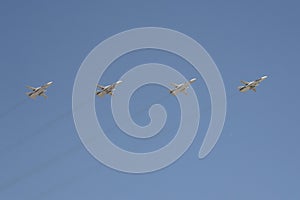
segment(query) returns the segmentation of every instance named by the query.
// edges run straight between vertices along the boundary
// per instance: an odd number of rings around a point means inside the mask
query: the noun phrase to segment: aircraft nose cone
[[[194,78],[190,80],[190,83],[192,83],[196,81],[196,78]]]
[[[263,76],[262,79],[265,79],[269,76]]]
[[[117,80],[117,84],[120,84],[124,81],[119,80],[118,82]]]
[[[46,84],[49,85],[50,85],[54,82],[52,81],[51,81]]]

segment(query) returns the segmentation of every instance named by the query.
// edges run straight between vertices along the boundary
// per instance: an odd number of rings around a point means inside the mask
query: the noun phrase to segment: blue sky
[[[185,199],[299,199],[300,159],[299,133],[298,129],[299,95],[297,89],[299,72],[300,32],[299,22],[300,16],[298,1],[266,1],[191,1],[179,3],[170,1],[2,1],[0,11],[1,36],[0,41],[1,90],[0,123],[0,199],[75,199]],[[164,27],[179,31],[191,37],[203,45],[214,60],[222,75],[226,89],[228,106],[226,122],[220,139],[211,153],[204,160],[199,160],[197,156],[210,119],[210,106],[209,95],[204,81],[197,75],[198,80],[193,86],[199,99],[201,111],[200,129],[193,144],[181,158],[170,166],[162,170],[146,174],[127,174],[110,169],[93,158],[82,145],[75,129],[71,110],[73,85],[77,71],[84,59],[95,46],[110,36],[129,29],[146,26]],[[178,126],[179,116],[178,104],[174,98],[164,97],[164,89],[158,86],[146,86],[137,91],[132,98],[132,110],[134,119],[140,124],[147,124],[148,120],[146,113],[142,112],[151,102],[162,103],[171,114],[162,133],[148,141],[139,141],[125,137],[119,129],[114,129],[108,137],[117,144],[130,150],[143,151],[151,150],[161,147],[172,138],[172,131]],[[133,52],[117,60],[102,81],[106,84],[118,79],[123,72],[138,64],[153,62],[168,64],[179,70],[188,78],[194,75],[194,70],[185,61],[174,55],[152,50],[145,50],[140,52]],[[108,128],[115,126],[110,113],[106,108],[110,101],[110,97],[96,100],[97,114],[101,124]],[[25,85],[38,86],[49,81],[55,82],[47,91],[48,99],[39,98],[34,101],[25,96]],[[236,89],[242,79],[249,81],[268,74],[268,79],[257,88],[257,92],[239,93]]]

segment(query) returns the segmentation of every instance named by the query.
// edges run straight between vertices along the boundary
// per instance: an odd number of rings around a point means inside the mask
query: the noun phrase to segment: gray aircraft
[[[47,88],[51,85],[52,85],[53,82],[51,82],[53,81],[49,82],[44,85],[43,85],[40,87],[35,88],[30,86],[25,86],[29,89],[33,91],[31,92],[27,92],[26,95],[33,99],[34,99],[38,96],[44,96],[42,97],[47,98],[47,97],[45,93]]]
[[[264,76],[254,81],[249,82],[245,81],[242,80],[241,82],[245,85],[243,86],[239,86],[238,88],[240,92],[245,92],[249,90],[254,90],[252,91],[256,92],[256,88],[261,82],[267,78],[267,76]]]
[[[174,89],[169,91],[170,93],[171,94],[175,96],[180,92],[184,93],[185,95],[189,94],[186,92],[186,90],[189,86],[192,83],[196,81],[196,78],[191,79],[190,81],[183,83],[179,84],[171,83],[171,86],[172,84],[175,88]]]
[[[113,95],[113,91],[116,89],[114,88],[123,82],[120,80],[118,81],[117,82],[107,86],[97,85],[98,88],[102,90],[100,90],[96,91],[96,95],[102,97],[106,94]]]

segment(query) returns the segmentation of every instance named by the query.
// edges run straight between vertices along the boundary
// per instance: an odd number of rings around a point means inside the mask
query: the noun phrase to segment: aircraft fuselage
[[[187,88],[189,88],[189,85],[197,80],[195,79],[197,78],[194,78],[189,81],[181,84],[180,84],[174,87],[176,88],[172,90],[170,90],[170,94],[174,95],[174,96],[178,94],[179,92],[183,92],[183,93],[187,94],[186,91]]]
[[[101,97],[105,95],[106,94],[108,94],[113,95],[113,91],[116,89],[114,88],[123,82],[119,80],[120,81],[116,81],[118,82],[111,84],[113,85],[103,86],[98,85],[99,89],[100,88],[102,89],[98,91],[96,91],[96,95]]]
[[[34,99],[38,96],[44,96],[46,98],[47,96],[45,95],[46,89],[47,88],[54,82],[48,82],[48,83],[40,87],[35,88],[31,87],[28,87],[32,89],[32,92],[25,93],[28,95],[26,96],[28,96],[33,99]]]
[[[268,77],[266,76],[264,76],[254,81],[248,82],[250,83],[242,81],[245,85],[243,86],[241,86],[238,88],[240,92],[245,92],[249,90],[251,90],[256,91],[256,87],[264,80]]]

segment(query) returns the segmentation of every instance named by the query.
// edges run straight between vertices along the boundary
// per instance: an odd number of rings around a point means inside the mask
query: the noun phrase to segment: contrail
[[[57,122],[61,120],[67,116],[72,112],[70,111],[68,111],[59,115],[55,118],[49,121],[36,130],[30,134],[20,138],[16,140],[13,144],[8,145],[2,148],[1,147],[0,155],[5,152],[7,152],[13,149],[15,149],[16,146],[19,146],[25,143],[29,140],[38,135],[44,132],[50,128]]]
[[[18,102],[7,108],[4,112],[0,113],[0,119],[4,118],[6,116],[10,113],[15,110],[22,105],[26,103],[27,99],[23,98],[25,99],[23,99]]]
[[[54,163],[64,160],[65,157],[70,155],[76,151],[80,150],[79,149],[77,145],[76,145],[61,153],[56,155],[56,156],[45,162],[33,168],[20,176],[13,178],[7,181],[0,184],[0,192],[14,185],[20,181],[29,177],[32,175],[45,169],[52,165]]]
[[[58,154],[51,159],[34,167],[30,170],[23,174],[17,177],[15,177],[0,184],[0,192],[7,189],[8,188],[29,177],[48,168],[56,163],[61,161],[70,156],[74,154],[84,147],[82,145],[81,143],[72,146],[63,152]],[[49,128],[57,122],[70,114],[72,114],[72,109],[71,109],[67,111],[57,116],[57,117],[50,121],[45,124],[45,125],[38,129],[30,135],[20,140],[16,143],[15,144],[10,146],[11,147],[15,146],[16,145],[25,143],[28,139],[32,138],[40,133],[41,133]],[[64,183],[65,182],[59,184],[64,185],[70,184],[74,181],[75,181],[81,177],[83,177],[80,175],[78,176],[73,177],[69,180],[68,180]],[[57,189],[58,186],[54,186],[54,187],[45,192],[40,194],[41,197],[46,196]],[[167,94],[169,95],[164,95],[154,101],[152,101],[153,103],[167,100],[171,95]],[[133,115],[137,116],[143,113],[143,111],[147,110],[147,108],[143,108]],[[117,128],[114,124],[112,127],[108,129],[108,133],[109,132]],[[83,108],[86,103],[83,103],[76,108],[80,109],[78,108]],[[236,94],[231,95],[235,97]]]
[[[56,156],[41,164],[34,167],[30,170],[19,176],[11,179],[4,182],[0,183],[0,192],[7,189],[21,181],[33,175],[34,174],[44,170],[67,157],[71,156],[72,155],[83,148],[82,144],[81,143],[72,146],[65,151],[56,155]],[[38,129],[30,135],[22,139],[21,139],[14,144],[4,148],[4,151],[7,152],[7,149],[13,149],[15,148],[11,148],[24,143],[30,139],[46,130],[45,127],[47,127],[47,129],[61,119],[62,119],[70,114],[72,114],[72,110],[68,110],[68,111],[61,114],[59,116],[45,124],[45,125]],[[82,103],[77,107],[78,109],[83,108],[86,103]],[[111,131],[115,129],[117,129],[116,128],[115,124],[107,131]],[[167,97],[164,96],[160,98],[155,102],[162,100]],[[140,112],[135,114],[138,115],[142,113]]]
[[[53,126],[58,122],[62,120],[72,114],[72,110],[71,108],[66,111],[58,115],[54,118],[43,125],[30,134],[20,138],[13,143],[2,148],[1,147],[0,155],[11,150],[15,149],[16,146],[19,146],[25,143],[36,136],[41,134],[45,132]],[[86,103],[84,103],[79,105],[78,105],[77,109],[83,108]]]
[[[75,183],[83,178],[85,178],[89,176],[91,176],[91,174],[87,175],[86,173],[79,173],[74,175],[69,178],[65,179],[65,180],[53,185],[46,190],[40,193],[32,199],[40,199],[38,200],[44,199],[52,195],[53,194],[57,193],[57,191],[63,189],[65,187]],[[87,168],[85,172],[90,172],[92,168],[90,167],[88,168]]]
[[[87,175],[86,173],[81,173],[79,174],[74,174],[76,175],[70,177],[51,186],[47,189],[36,196],[37,199],[43,199],[48,197],[57,192],[65,187],[66,187],[77,182],[83,178],[88,177],[86,176],[91,176],[91,174]],[[155,100],[151,101],[150,105],[152,105],[156,103],[161,103],[173,96],[169,94],[166,95],[161,96],[163,97],[158,98]],[[147,110],[148,110],[148,107],[145,107],[138,110],[134,113],[133,114],[134,116],[138,116]],[[71,147],[70,150],[72,149],[75,151],[73,151],[69,154],[70,153],[65,153],[64,156],[69,156],[73,153],[76,153],[76,146],[81,149],[82,145],[77,145],[75,146]],[[113,130],[117,127],[115,126],[114,126],[110,128],[109,127],[108,132]],[[91,168],[89,166],[86,170],[86,171],[90,171]],[[22,176],[24,177],[15,180],[20,180],[26,177]],[[237,94],[235,94],[231,96],[235,96]],[[210,109],[210,106],[208,106],[208,109]],[[29,177],[32,174],[28,174]],[[68,152],[68,151],[69,150],[65,151]]]

